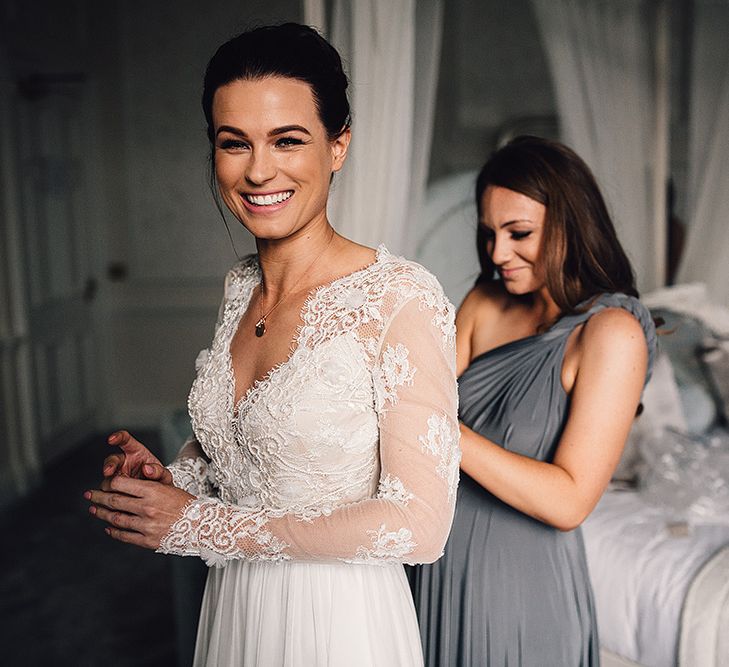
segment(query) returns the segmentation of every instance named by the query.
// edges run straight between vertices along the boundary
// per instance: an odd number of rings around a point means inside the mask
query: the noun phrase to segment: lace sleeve
[[[194,437],[189,437],[183,445],[174,461],[165,467],[172,473],[173,484],[177,487],[197,496],[211,497],[215,495],[212,477],[208,462],[198,442]]]
[[[419,563],[435,561],[441,554],[452,521],[458,477],[459,460],[453,308],[440,292],[408,299],[391,318],[379,342],[373,374],[380,438],[380,480],[376,497],[345,505],[306,520],[291,514],[277,514],[270,511],[251,512],[215,499],[197,499],[190,502],[159,547],[159,552],[201,556],[209,564],[222,565],[229,559],[272,560],[341,560],[353,562],[393,562]]]

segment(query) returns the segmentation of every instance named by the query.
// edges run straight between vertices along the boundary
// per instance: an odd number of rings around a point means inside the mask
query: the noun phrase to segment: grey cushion
[[[710,332],[699,320],[686,315],[678,314],[666,309],[653,309],[652,314],[665,320],[665,324],[661,328],[663,335],[659,336],[659,347],[670,359],[681,399],[688,433],[698,435],[704,434],[715,424],[720,413],[715,396],[714,386],[701,359],[701,355]]]
[[[700,355],[701,360],[706,370],[712,385],[719,410],[725,423],[729,422],[729,341],[712,338],[704,341],[704,347]]]

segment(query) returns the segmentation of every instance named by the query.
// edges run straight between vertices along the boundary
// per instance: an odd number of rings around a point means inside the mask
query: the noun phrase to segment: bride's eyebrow
[[[268,132],[268,136],[270,137],[295,131],[311,136],[311,134],[304,126],[292,124],[272,129]],[[217,135],[223,132],[227,132],[244,138],[248,138],[246,132],[239,128],[227,125],[221,125],[216,131],[216,135]]]
[[[231,126],[225,125],[221,125],[223,126],[218,127],[216,131],[216,136],[223,132],[227,132],[244,138],[247,137],[246,133],[242,130],[238,128]]]
[[[271,130],[268,134],[268,136],[273,136],[290,132],[297,131],[305,134],[311,137],[311,133],[304,127],[299,125],[287,125]]]

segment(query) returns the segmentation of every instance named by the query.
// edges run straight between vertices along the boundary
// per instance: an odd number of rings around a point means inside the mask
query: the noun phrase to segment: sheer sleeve
[[[440,291],[436,297],[411,296],[392,314],[377,343],[372,374],[379,429],[380,477],[375,497],[347,504],[305,519],[292,514],[263,510],[252,512],[217,499],[199,498],[190,502],[159,547],[159,552],[202,556],[208,564],[222,565],[229,559],[269,560],[339,560],[355,562],[390,562],[421,563],[435,561],[441,554],[450,528],[454,507],[460,459],[455,364],[453,309]]]

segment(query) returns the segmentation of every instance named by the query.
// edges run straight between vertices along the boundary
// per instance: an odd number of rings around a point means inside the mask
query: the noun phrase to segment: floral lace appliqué
[[[384,478],[380,480],[377,496],[380,498],[388,499],[400,505],[407,506],[409,500],[415,497],[413,494],[407,491],[403,483],[400,479],[389,474],[387,474]]]
[[[459,432],[453,422],[443,415],[433,414],[428,418],[428,432],[426,436],[418,436],[422,449],[439,458],[439,463],[435,471],[448,482],[449,498],[454,496],[457,488],[459,473],[460,456],[459,439]]]
[[[388,531],[385,524],[382,524],[378,530],[371,530],[367,531],[372,537],[372,548],[360,547],[357,551],[357,555],[360,559],[367,560],[402,560],[404,556],[413,552],[417,545],[413,538],[412,531],[406,528],[401,528],[396,531]]]
[[[381,363],[373,374],[376,390],[377,409],[381,410],[386,402],[395,405],[398,401],[397,388],[412,385],[414,376],[417,369],[408,362],[409,351],[403,343],[397,343],[394,347],[388,343],[382,354]]]

